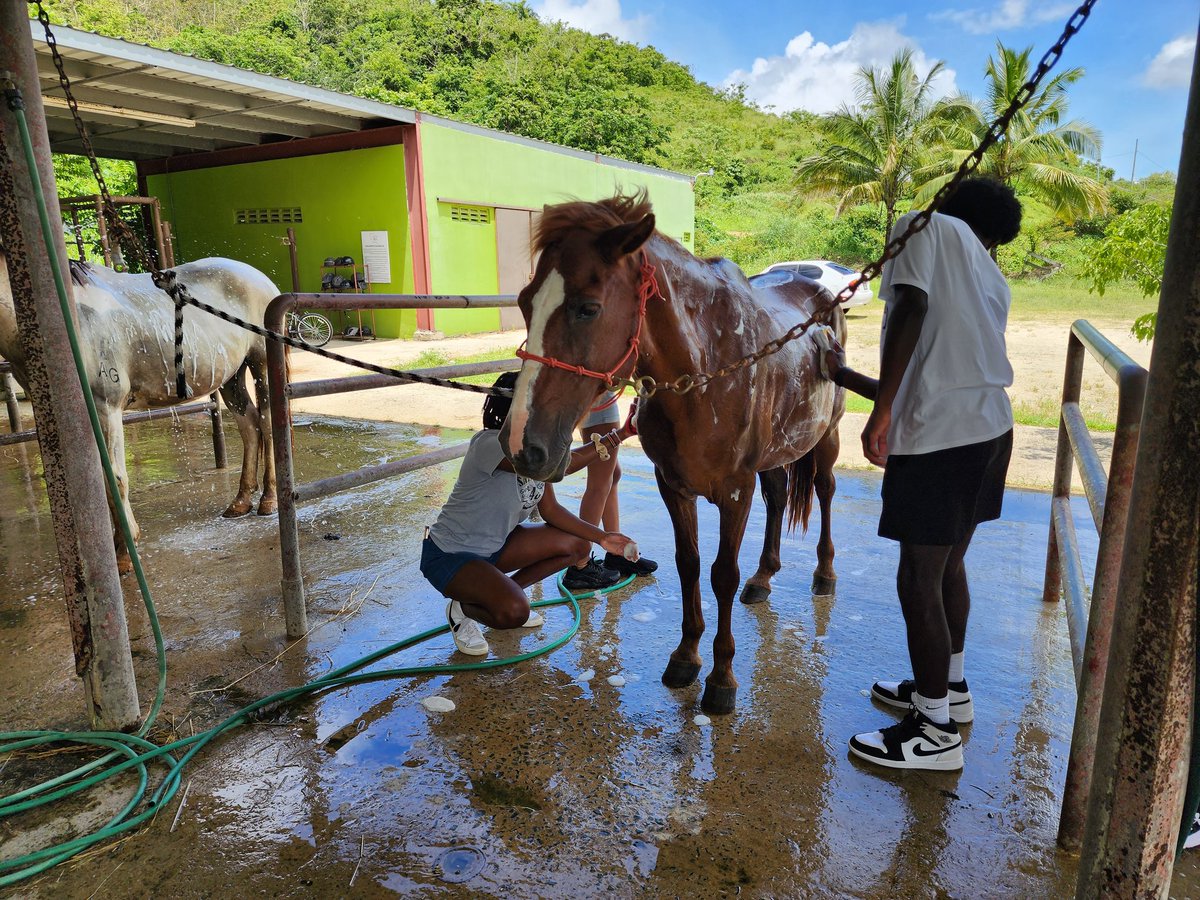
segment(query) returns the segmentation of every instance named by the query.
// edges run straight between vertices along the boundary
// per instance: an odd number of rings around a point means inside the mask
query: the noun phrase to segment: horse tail
[[[814,451],[810,451],[787,466],[788,481],[786,507],[788,528],[789,533],[794,532],[798,524],[802,526],[802,533],[806,533],[813,500],[816,463]]]

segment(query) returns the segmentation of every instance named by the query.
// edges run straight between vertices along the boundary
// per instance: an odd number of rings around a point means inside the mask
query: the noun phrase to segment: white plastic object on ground
[[[701,727],[711,725],[711,720],[708,716],[701,714],[697,714],[693,720],[694,724]]]
[[[436,695],[422,698],[420,702],[426,709],[432,712],[453,712],[456,708],[456,704],[448,698]]]
[[[626,679],[620,675],[611,675],[607,680],[609,685],[616,687],[620,687],[626,685]]]
[[[576,676],[575,680],[581,682],[587,682],[593,679],[596,673],[593,669],[589,669],[583,672],[582,672]]]

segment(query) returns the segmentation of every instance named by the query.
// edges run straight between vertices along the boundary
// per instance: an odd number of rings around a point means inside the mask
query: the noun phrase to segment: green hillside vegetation
[[[864,188],[850,202],[799,172],[848,137],[841,115],[868,116],[858,109],[823,117],[803,112],[776,115],[753,107],[740,87],[720,90],[696,81],[689,70],[656,50],[538,20],[527,4],[466,0],[255,0],[236,4],[191,0],[46,0],[56,22],[587,150],[656,165],[696,176],[696,252],[729,257],[750,274],[782,259],[827,258],[858,266],[880,252],[884,237],[886,205]],[[1085,159],[1102,139],[1089,125],[1067,120],[1068,87],[1086,74],[1072,68],[1056,74],[1023,124],[1019,142],[986,158],[984,167],[1012,181],[1026,206],[1025,227],[1016,242],[1000,251],[999,262],[1010,276],[1070,281],[1086,278],[1086,261],[1119,215],[1149,204],[1169,209],[1175,183],[1170,175],[1153,176],[1135,184],[1112,180],[1113,173]],[[993,55],[978,62],[992,84],[985,99],[949,98],[954,109],[936,128],[912,127],[895,210],[903,213],[929,192],[969,149],[998,104],[1018,86],[1030,54],[998,45]],[[860,75],[889,115],[926,115],[937,111],[923,101],[889,106],[888,77],[905,75],[899,53],[891,68]],[[56,168],[65,195],[93,192],[90,177],[77,160],[61,158]],[[1042,171],[1050,163],[1073,190],[1056,195],[1025,172]],[[132,170],[126,163],[107,164],[116,191],[132,191]],[[871,141],[870,122],[857,121],[857,141]]]

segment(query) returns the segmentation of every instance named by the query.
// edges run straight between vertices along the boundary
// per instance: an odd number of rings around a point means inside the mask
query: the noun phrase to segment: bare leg
[[[937,699],[947,696],[951,640],[942,590],[943,580],[949,556],[953,548],[949,546],[901,543],[899,568],[897,575],[897,589],[906,625],[908,647],[917,691],[924,697]]]
[[[128,479],[124,439],[123,410],[119,405],[111,405],[106,408],[102,405],[98,411],[105,441],[119,492],[117,497],[109,496],[110,513],[112,517],[118,570],[121,574],[130,574],[133,570],[132,558],[120,528],[118,509],[123,509],[129,524],[131,534],[135,542],[140,538],[140,530],[128,499]]]
[[[679,645],[671,655],[662,679],[664,685],[674,688],[687,686],[695,681],[702,666],[698,647],[705,625],[700,605],[698,534],[696,502],[694,497],[682,495],[666,484],[656,467],[656,475],[660,493],[668,510],[673,525],[676,550],[676,562],[682,593],[682,636]]]
[[[465,614],[489,627],[504,629],[522,627],[529,615],[530,607],[524,588],[561,569],[577,557],[588,542],[548,525],[518,526],[508,538],[494,566],[482,560],[475,560],[462,567],[447,585],[446,592],[450,598],[459,602]],[[505,575],[509,571],[515,571],[512,577]]]
[[[619,523],[609,524],[609,504],[612,503],[614,514],[616,509],[615,490],[615,483],[619,476],[619,468],[616,450],[611,450],[608,460],[598,459],[586,468],[586,485],[580,505],[579,517],[590,524],[599,525],[603,519],[605,530],[617,532]],[[608,423],[597,426],[580,429],[584,443],[590,442],[593,434],[604,435],[613,429]],[[589,547],[589,555],[575,562],[577,566],[586,564],[590,555]]]
[[[964,558],[973,535],[973,528],[963,541],[952,549],[947,562],[942,582],[942,596],[950,637],[951,654],[963,652],[965,643],[965,637],[970,609],[970,596]]]
[[[764,543],[758,569],[745,585],[740,598],[742,603],[751,604],[766,601],[771,593],[771,580],[781,567],[780,554],[781,532],[787,497],[787,470],[780,467],[759,473],[761,491],[767,510]]]
[[[744,483],[717,502],[720,512],[720,537],[718,553],[711,570],[711,581],[718,607],[718,627],[713,646],[713,668],[706,680],[706,685],[701,705],[706,712],[721,714],[732,712],[736,704],[737,682],[732,670],[735,645],[732,629],[732,612],[734,596],[740,582],[738,556],[752,502],[754,477],[752,473]]]

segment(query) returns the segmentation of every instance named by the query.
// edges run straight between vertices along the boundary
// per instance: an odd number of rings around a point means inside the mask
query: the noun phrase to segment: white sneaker
[[[1187,837],[1184,843],[1184,849],[1191,849],[1200,846],[1200,813],[1197,813],[1192,824]]]
[[[538,610],[531,608],[529,615],[522,627],[529,628],[534,628],[541,627],[544,623],[544,618]]]
[[[860,733],[850,738],[849,749],[853,755],[878,765],[890,768],[938,770],[959,770],[963,768],[962,742],[956,724],[952,721],[945,725],[936,724],[914,708],[901,722],[878,731]]]
[[[901,681],[878,681],[873,684],[871,694],[873,698],[887,705],[906,710],[912,706],[912,698],[915,691],[915,682],[912,678]],[[965,679],[959,682],[949,683],[948,690],[949,714],[952,721],[958,724],[966,724],[972,722],[974,716],[973,699]]]
[[[458,651],[468,655],[479,656],[486,656],[489,652],[489,646],[480,629],[478,623],[466,616],[458,601],[450,600],[446,608],[446,614],[452,636]]]

